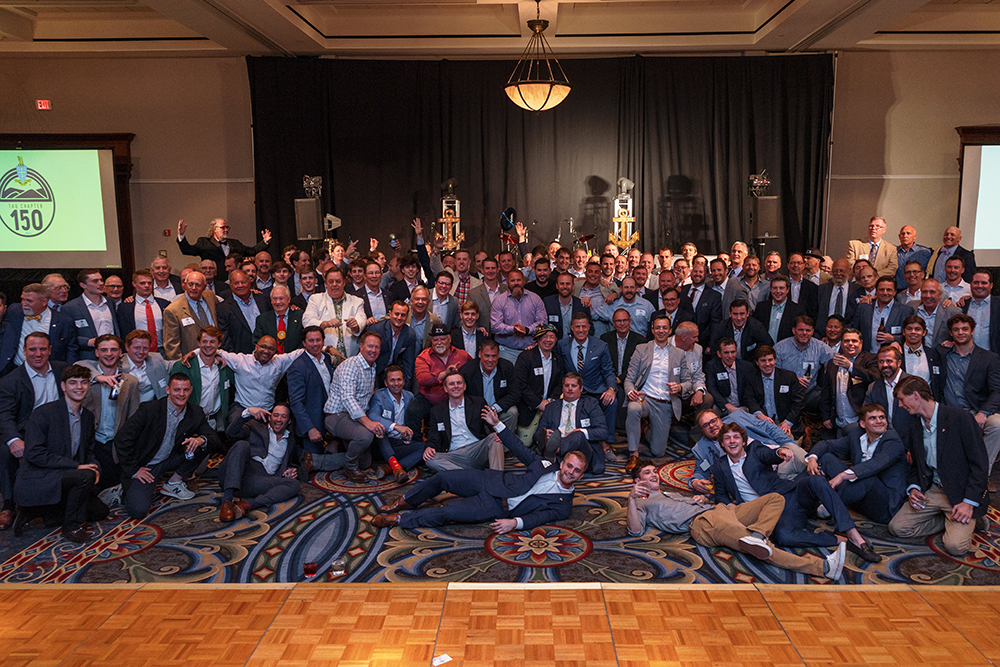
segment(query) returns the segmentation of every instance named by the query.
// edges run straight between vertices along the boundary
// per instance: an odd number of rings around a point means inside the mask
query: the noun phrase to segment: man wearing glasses
[[[236,239],[232,239],[228,236],[230,227],[227,221],[221,218],[215,218],[211,222],[206,236],[199,237],[193,246],[185,237],[187,226],[182,219],[178,222],[177,239],[181,252],[186,255],[198,256],[204,260],[213,260],[217,267],[223,267],[227,256],[233,253],[245,257],[253,257],[258,253],[266,250],[271,239],[271,232],[266,229],[262,231],[262,241],[251,248]]]

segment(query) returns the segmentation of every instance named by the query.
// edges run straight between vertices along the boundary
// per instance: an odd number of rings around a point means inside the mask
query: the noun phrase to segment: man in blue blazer
[[[525,469],[507,471],[495,470],[474,471],[462,470],[441,472],[390,504],[379,508],[380,514],[373,519],[372,525],[381,528],[399,525],[408,529],[446,525],[450,523],[477,523],[488,521],[493,533],[501,534],[516,530],[530,530],[544,524],[568,519],[572,509],[575,483],[583,476],[588,461],[582,452],[567,452],[559,466],[527,449],[509,429],[504,428],[495,412],[488,408],[485,420],[499,431],[495,437],[525,465]],[[414,509],[444,491],[457,495],[459,499],[434,508]]]
[[[368,418],[383,425],[385,429],[385,436],[377,437],[374,443],[389,466],[390,474],[394,475],[397,483],[404,484],[409,480],[408,471],[414,469],[423,458],[425,442],[413,440],[413,431],[405,425],[405,410],[414,397],[413,393],[405,389],[403,370],[399,366],[391,365],[385,371],[385,382],[386,386],[375,391],[368,407]]]
[[[974,273],[970,286],[971,296],[964,299],[962,306],[962,312],[973,318],[977,322],[976,332],[974,338],[977,345],[992,352],[1000,354],[1000,299],[992,300],[993,281],[990,273],[984,270],[979,270]]]
[[[863,349],[872,353],[877,353],[881,345],[892,342],[903,343],[903,321],[915,312],[910,306],[896,303],[895,279],[890,276],[883,276],[876,281],[876,300],[872,304],[858,303],[852,326],[861,332]],[[884,332],[878,331],[884,320]]]
[[[104,281],[99,271],[95,269],[84,269],[78,275],[79,283],[84,292],[80,296],[67,302],[62,310],[75,324],[77,331],[77,342],[80,359],[95,360],[94,344],[97,337],[109,333],[121,337],[115,309],[107,300],[104,294]]]
[[[378,334],[382,341],[379,356],[376,361],[376,385],[384,384],[384,375],[388,366],[395,365],[402,369],[404,376],[404,387],[413,388],[415,362],[421,343],[416,337],[412,329],[406,322],[410,306],[399,300],[390,306],[388,317],[370,326],[367,330]]]
[[[12,304],[7,310],[4,320],[3,338],[0,342],[0,376],[4,375],[23,363],[23,350],[25,337],[32,332],[46,333],[49,338],[52,359],[73,364],[78,358],[77,331],[72,319],[63,312],[48,308],[48,292],[41,283],[34,283],[23,287],[21,295],[21,303]]]
[[[557,351],[561,354],[565,370],[573,369],[581,376],[584,396],[595,400],[604,413],[604,422],[607,426],[605,437],[601,438],[602,448],[599,457],[614,461],[617,457],[606,440],[615,441],[614,427],[618,409],[618,402],[616,394],[617,380],[609,349],[606,343],[599,338],[590,335],[590,321],[584,312],[573,314],[571,333],[571,337],[563,338],[557,345]]]
[[[560,274],[555,280],[557,293],[544,298],[543,303],[545,307],[547,322],[555,328],[557,337],[561,340],[569,337],[572,320],[576,313],[584,313],[587,317],[589,333],[590,315],[590,308],[583,306],[580,298],[572,295],[575,282],[571,273]]]
[[[505,426],[512,429],[516,427],[518,418],[518,409],[516,404],[519,398],[515,390],[514,364],[499,357],[499,346],[495,341],[487,340],[483,344],[478,357],[467,362],[459,369],[466,382],[466,394],[473,396],[479,396],[498,413]]]
[[[704,367],[706,389],[713,399],[713,405],[725,416],[739,409],[745,399],[749,384],[757,368],[753,363],[739,358],[736,342],[730,338],[724,338],[719,341],[715,356],[711,357]]]
[[[98,521],[107,517],[109,508],[97,498],[96,485],[100,476],[100,469],[94,454],[96,424],[93,413],[81,406],[90,388],[90,369],[74,365],[64,369],[61,378],[63,398],[36,408],[27,423],[25,438],[24,463],[19,473],[14,488],[14,499],[21,508],[63,504],[62,537],[79,544],[90,540],[94,533],[84,528],[84,521]],[[15,534],[20,535],[27,520],[27,514],[23,510],[14,527]]]
[[[295,436],[302,438],[307,452],[314,454],[324,454],[325,437],[324,409],[328,396],[334,369],[328,355],[324,354],[325,334],[319,326],[310,326],[303,329],[302,340],[305,352],[292,362],[286,373],[291,411],[295,419]]]
[[[694,312],[694,322],[699,326],[699,343],[707,351],[710,345],[713,334],[724,318],[722,307],[722,295],[706,282],[706,266],[700,263],[692,266],[690,274],[691,284],[683,287],[681,297],[681,305],[686,309]]]
[[[882,347],[877,355],[880,377],[876,379],[870,384],[864,399],[863,405],[874,404],[880,406],[886,411],[889,428],[893,429],[900,437],[905,447],[909,436],[910,424],[913,418],[900,404],[898,398],[892,395],[895,387],[902,379],[910,376],[901,369],[902,354],[896,346],[890,344]]]
[[[888,524],[904,502],[909,468],[906,458],[906,451],[898,434],[889,428],[885,409],[878,405],[868,404],[861,408],[859,424],[849,427],[845,436],[832,440],[821,441],[813,447],[807,457],[807,471],[812,475],[824,475],[848,508],[855,510],[879,523]]]
[[[241,271],[232,271],[230,281],[231,293],[226,295],[225,299],[215,307],[220,330],[224,333],[223,350],[240,354],[252,354],[257,341],[253,336],[258,317],[270,307],[269,300],[258,294],[253,293],[250,288],[251,282],[249,276]]]
[[[120,332],[123,339],[131,332],[138,328],[145,330],[156,336],[156,344],[153,351],[162,351],[163,346],[162,323],[163,312],[171,302],[153,295],[153,287],[154,283],[152,273],[144,269],[140,269],[133,274],[132,283],[135,292],[134,296],[124,301],[117,306],[116,315]],[[152,313],[154,322],[151,328],[146,321],[147,304]]]
[[[534,437],[536,448],[543,452],[545,458],[560,458],[571,451],[581,451],[587,456],[589,463],[587,471],[602,475],[606,467],[602,447],[607,437],[607,428],[602,408],[595,398],[582,395],[582,380],[579,374],[571,372],[564,375],[562,387],[562,398],[551,401],[544,410]]]

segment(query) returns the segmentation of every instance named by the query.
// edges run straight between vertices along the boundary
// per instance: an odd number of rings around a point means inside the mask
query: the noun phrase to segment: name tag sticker
[[[503,379],[501,379],[499,383],[499,387],[501,388],[505,388],[507,385],[507,381]]]
[[[789,392],[789,386],[787,385],[780,385],[779,388],[779,392],[780,394],[784,394]]]
[[[804,370],[811,368],[812,364],[811,362],[802,362],[802,366]]]
[[[165,379],[161,379],[158,381],[158,385],[162,388],[165,388],[167,383],[167,380]]]
[[[492,407],[492,409],[498,413],[502,413],[502,410],[498,403],[494,403],[491,407]]]
[[[230,381],[229,380],[225,380],[223,385],[224,389],[229,389],[230,385]]]
[[[727,372],[721,372],[717,374],[717,380],[721,381],[728,380],[729,377]]]
[[[84,328],[90,325],[86,319],[79,319],[74,321],[76,327],[79,328]]]
[[[536,367],[538,368],[534,368],[534,375],[539,376],[543,376],[544,374],[544,369],[540,367]]]
[[[901,327],[899,326],[894,326],[890,328],[890,332],[892,335],[896,335],[901,333]]]
[[[590,427],[591,423],[591,419],[581,419],[581,427],[585,428]]]
[[[191,326],[195,324],[195,321],[190,317],[184,317],[181,321],[182,326]]]
[[[748,352],[756,348],[757,346],[757,344],[755,343],[748,346],[747,345],[747,350]]]
[[[642,308],[638,308],[637,310],[636,308],[636,314],[639,316],[645,316],[646,314],[646,310]]]
[[[675,375],[679,375],[681,371],[681,367],[679,366],[673,368],[673,374]]]
[[[936,375],[940,375],[940,367],[936,366],[931,367],[932,374]]]
[[[707,460],[703,460],[700,464],[701,469],[706,471],[711,467],[711,463]]]
[[[390,419],[393,417],[393,412],[390,410],[383,410],[382,414],[383,418]]]
[[[865,253],[867,254],[862,254],[858,256],[858,259],[863,260],[868,260],[869,258],[869,254]]]
[[[439,421],[436,425],[437,427],[437,431],[442,432],[443,432],[447,429],[445,429],[445,424],[440,422]]]
[[[548,321],[551,322],[558,322],[559,320],[559,316],[557,315],[549,315],[548,317]]]

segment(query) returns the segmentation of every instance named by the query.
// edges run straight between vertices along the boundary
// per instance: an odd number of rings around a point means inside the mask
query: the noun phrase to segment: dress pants
[[[975,527],[975,519],[966,524],[962,524],[951,519],[952,506],[942,488],[936,484],[924,493],[926,497],[926,507],[921,510],[915,510],[909,502],[905,502],[889,523],[889,533],[899,537],[919,537],[945,531],[942,538],[944,549],[951,555],[962,556],[970,550]]]
[[[785,494],[785,507],[773,533],[775,543],[783,546],[800,547],[836,547],[839,541],[834,534],[828,531],[814,532],[808,527],[809,516],[821,503],[830,512],[837,532],[844,532],[854,527],[854,523],[844,503],[822,475],[807,475],[799,478],[794,489]]]
[[[138,520],[145,518],[148,513],[156,491],[156,484],[158,479],[168,472],[173,471],[185,479],[191,476],[208,454],[202,446],[196,450],[192,459],[186,459],[184,450],[175,448],[165,460],[151,467],[153,482],[146,483],[132,477],[122,479],[123,494],[122,502],[130,518]]]
[[[61,497],[59,502],[54,505],[42,506],[22,505],[20,511],[31,517],[41,515],[45,517],[47,527],[51,517],[61,517],[63,530],[69,533],[81,527],[85,521],[101,521],[108,517],[110,508],[97,497],[94,472],[87,469],[70,469],[60,470],[61,484]]]
[[[723,546],[736,551],[744,551],[739,539],[755,532],[770,537],[782,514],[786,501],[780,494],[772,493],[742,504],[720,504],[694,518],[690,525],[691,536],[698,543],[708,547]],[[771,557],[767,562],[781,568],[817,576],[823,576],[823,560],[813,556],[800,556],[784,550],[775,548]]]
[[[414,508],[445,491],[461,497],[438,507],[419,509],[403,512],[400,517],[400,525],[405,528],[442,526],[451,523],[480,523],[508,516],[502,500],[482,491],[482,475],[487,473],[468,471],[444,471],[423,482],[415,489],[403,497]]]
[[[859,512],[878,523],[887,524],[892,518],[893,512],[889,502],[890,490],[876,475],[853,481],[845,481],[838,485],[836,491],[847,507]],[[827,479],[831,479],[849,468],[833,454],[828,452],[820,458],[819,463]]]
[[[987,418],[984,428],[984,439],[986,447],[988,460],[988,472],[991,471],[1000,450],[1000,414],[994,414]]]
[[[488,467],[494,470],[504,470],[504,447],[498,436],[490,434],[484,438],[474,443],[446,452],[437,452],[433,458],[426,462],[427,466],[435,471],[458,470],[481,470]]]
[[[370,464],[370,456],[369,451],[374,439],[374,434],[358,422],[351,418],[346,411],[326,416],[324,424],[327,430],[334,436],[348,442],[344,465],[347,469],[357,471],[362,457],[364,454]]]
[[[115,460],[113,450],[113,442],[103,443],[95,440],[94,455],[100,467],[101,473],[97,486],[98,492],[121,483],[121,467]]]
[[[21,457],[16,457],[10,452],[10,448],[4,443],[0,443],[0,497],[3,501],[3,509],[14,510],[13,493],[13,489],[16,475],[20,465]]]
[[[573,432],[566,436],[562,435],[559,430],[554,430],[545,444],[543,456],[549,459],[561,458],[570,452],[575,450],[581,452],[587,457],[588,463],[586,471],[596,474],[603,474],[605,470],[605,462],[603,450],[599,443],[589,441],[582,432],[578,431]]]
[[[300,484],[296,478],[287,478],[280,475],[284,470],[279,470],[273,475],[268,473],[261,462],[253,459],[249,442],[241,440],[232,446],[219,466],[219,481],[223,491],[233,489],[240,498],[249,503],[251,508],[268,507],[296,496],[300,490]]]
[[[406,470],[410,470],[417,466],[422,459],[423,452],[426,447],[426,443],[419,440],[407,442],[395,437],[383,436],[377,440],[378,451],[387,463],[391,457],[395,457],[400,465]]]
[[[429,416],[433,404],[421,393],[416,393],[413,399],[407,407],[404,418],[405,425],[412,430],[415,438],[422,439],[424,432],[424,428]]]
[[[671,401],[663,402],[647,397],[642,402],[630,401],[628,405],[628,413],[626,419],[626,429],[629,452],[638,452],[641,433],[641,418],[649,416],[650,423],[648,439],[653,458],[658,458],[664,455],[672,421],[674,416]]]
[[[586,395],[595,399],[602,409],[605,419],[605,423],[607,427],[608,435],[605,442],[612,443],[617,442],[615,430],[615,425],[617,417],[619,403],[617,393],[615,399],[608,405],[604,405],[601,401],[601,394],[595,394],[587,393]]]

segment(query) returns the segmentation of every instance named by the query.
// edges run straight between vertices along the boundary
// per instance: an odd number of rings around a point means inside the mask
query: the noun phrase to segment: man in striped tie
[[[589,460],[587,471],[602,475],[606,466],[600,442],[606,440],[608,431],[601,405],[595,398],[583,395],[584,382],[578,373],[570,372],[564,376],[562,398],[550,401],[544,411],[535,434],[535,444],[546,458],[561,457],[572,451],[582,451]]]
[[[604,414],[604,421],[607,427],[607,439],[602,438],[600,456],[610,461],[618,460],[608,441],[616,442],[614,430],[618,407],[616,392],[617,383],[615,370],[608,345],[601,339],[590,335],[590,320],[585,312],[576,312],[572,317],[571,330],[572,338],[563,338],[557,345],[557,352],[562,355],[564,369],[576,369],[577,374],[581,376],[583,396],[591,398],[598,402]]]

